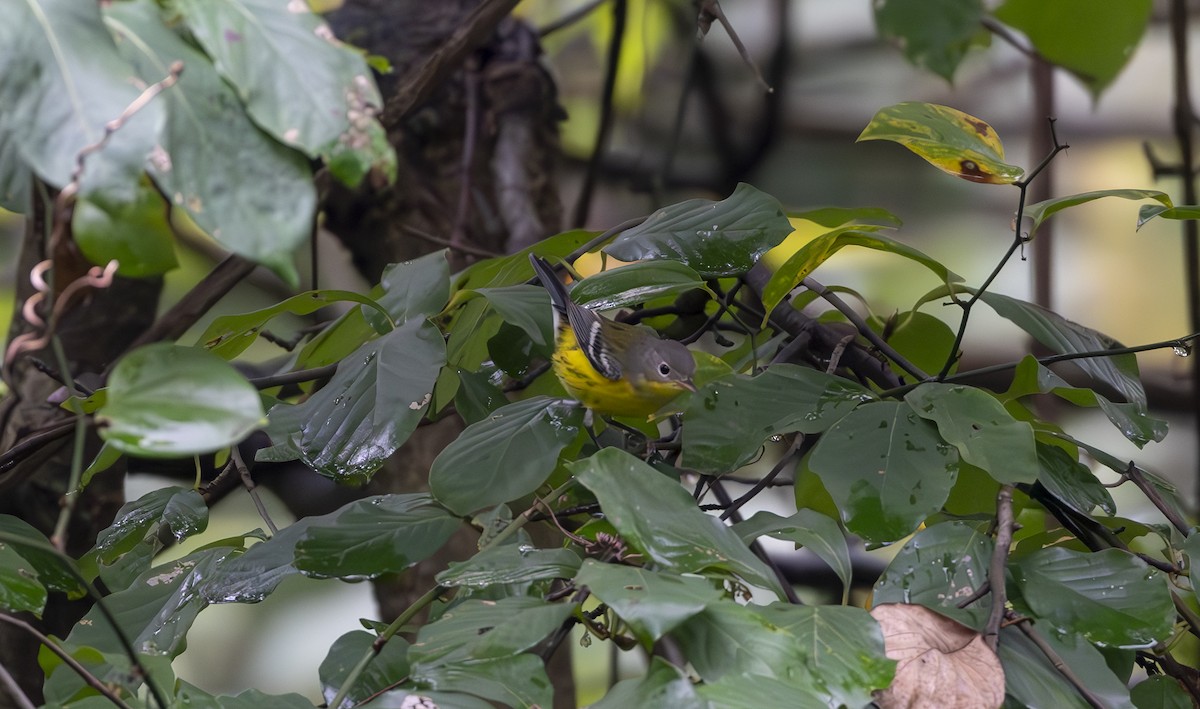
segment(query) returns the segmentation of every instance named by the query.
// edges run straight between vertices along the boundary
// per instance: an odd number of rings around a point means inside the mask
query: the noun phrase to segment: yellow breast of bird
[[[555,373],[569,394],[588,408],[601,415],[648,417],[680,393],[681,389],[668,383],[653,382],[642,380],[635,383],[625,372],[619,380],[608,379],[596,370],[580,347],[570,328],[560,327],[552,362]]]

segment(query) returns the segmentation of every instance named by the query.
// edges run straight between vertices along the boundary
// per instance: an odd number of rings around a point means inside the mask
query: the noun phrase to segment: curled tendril
[[[38,312],[38,308],[46,299],[51,288],[44,277],[52,266],[51,260],[44,260],[35,265],[30,272],[30,283],[37,292],[26,299],[21,308],[22,317],[39,332],[28,332],[13,338],[5,353],[3,367],[6,372],[21,353],[43,349],[50,341],[59,320],[79,293],[88,288],[103,289],[111,286],[119,264],[113,259],[105,267],[93,266],[84,275],[68,284],[56,300],[47,321]]]

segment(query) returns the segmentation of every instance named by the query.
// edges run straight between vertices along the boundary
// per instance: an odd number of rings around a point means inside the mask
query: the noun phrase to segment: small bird
[[[552,361],[555,373],[569,394],[595,413],[602,415],[648,417],[681,393],[696,390],[692,380],[695,370],[695,361],[687,347],[678,341],[661,339],[650,328],[615,322],[573,302],[552,268],[545,260],[530,253],[530,258],[538,278],[549,293],[555,312],[556,341]]]

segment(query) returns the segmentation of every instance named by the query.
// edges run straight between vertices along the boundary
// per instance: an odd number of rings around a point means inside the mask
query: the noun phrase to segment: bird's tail
[[[530,259],[539,280],[550,296],[553,306],[558,313],[565,315],[567,311],[567,307],[570,302],[566,288],[547,261],[531,253]]]

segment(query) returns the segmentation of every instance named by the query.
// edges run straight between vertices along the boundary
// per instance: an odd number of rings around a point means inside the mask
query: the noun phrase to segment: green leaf
[[[735,375],[714,380],[692,395],[684,418],[687,423],[683,430],[683,456],[688,467],[709,474],[723,474],[737,469],[754,458],[767,437],[793,432],[816,433],[824,431],[856,407],[875,398],[866,388],[840,377],[793,365],[781,364],[771,367],[757,377]]]
[[[704,277],[737,275],[748,271],[766,251],[780,243],[793,229],[777,200],[745,183],[740,183],[730,197],[718,202],[701,199],[688,200],[656,211],[640,225],[623,232],[602,251],[622,261],[653,260],[670,260],[682,262]]]
[[[139,348],[121,358],[109,379],[107,402],[97,414],[101,437],[125,454],[154,458],[178,458],[214,451],[234,444],[265,424],[260,397],[245,377],[223,360],[202,350],[165,343],[158,343]]]
[[[1010,184],[1020,180],[1024,173],[1022,168],[1004,162],[1004,149],[994,129],[984,121],[952,108],[920,102],[904,102],[879,110],[856,141],[887,140],[901,144],[931,164],[949,174],[974,182],[996,184]]]
[[[603,448],[598,453],[569,466],[579,481],[594,493],[606,517],[626,541],[641,549],[649,559],[675,573],[734,573],[749,583],[782,594],[782,588],[773,573],[746,547],[732,530],[715,518],[700,511],[691,497],[678,483],[660,474],[648,465],[629,454],[614,448]]]
[[[888,323],[877,317],[871,316],[867,321],[871,329],[881,334],[887,333],[886,340],[888,344],[923,372],[938,372],[949,356],[955,340],[955,332],[943,321],[932,315],[918,311],[910,311],[896,316]],[[957,358],[950,372],[957,371]]]
[[[40,617],[47,601],[47,589],[39,582],[37,572],[31,564],[19,554],[17,550],[0,541],[0,609],[10,612],[30,612]]]
[[[233,359],[247,349],[258,337],[264,325],[279,314],[307,315],[338,302],[354,302],[363,304],[375,310],[386,312],[379,303],[370,298],[351,291],[337,290],[315,290],[299,294],[269,307],[246,313],[222,316],[215,319],[197,340],[196,344],[225,359]],[[391,329],[390,323],[384,328],[385,332]]]
[[[957,67],[980,33],[984,10],[981,0],[934,0],[882,0],[874,4],[875,21],[880,34],[897,42],[908,60],[913,64],[931,71],[951,82]]]
[[[1149,221],[1157,217],[1166,219],[1181,220],[1200,219],[1200,205],[1186,205],[1170,206],[1168,197],[1168,205],[1145,205],[1140,208],[1136,228],[1139,229]]]
[[[577,229],[559,233],[511,255],[484,259],[471,265],[456,276],[454,286],[455,290],[470,290],[488,287],[501,287],[527,282],[535,277],[528,255],[532,253],[547,258],[563,258],[597,236],[600,232],[580,230]]]
[[[1015,562],[1011,567],[1026,603],[1037,616],[1062,631],[1079,633],[1092,642],[1121,646],[1147,646],[1170,636],[1176,613],[1163,574],[1131,554],[1114,549],[1088,553],[1075,552],[1061,547],[1052,547],[1038,551]]]
[[[438,620],[422,626],[407,656],[417,674],[429,667],[466,661],[510,657],[531,648],[556,631],[575,609],[570,603],[548,603],[538,598],[515,596],[492,601],[468,599],[447,609]]]
[[[233,88],[222,79],[207,56],[164,25],[157,3],[145,0],[105,4],[105,18],[123,54],[137,69],[137,78],[146,83],[161,81],[170,65],[179,60],[186,68],[175,85],[150,104],[163,103],[167,114],[160,145],[163,151],[147,164],[149,173],[175,206],[183,209],[199,227],[236,254],[267,265],[294,287],[299,281],[290,254],[311,236],[317,196],[309,163],[301,154],[271,139],[250,120]],[[128,126],[116,135],[129,133]]]
[[[1130,693],[1133,704],[1139,709],[1191,709],[1194,705],[1190,695],[1176,679],[1163,675],[1156,675],[1147,678],[1134,686]]]
[[[434,554],[461,525],[461,520],[434,504],[428,494],[390,494],[356,502],[343,507],[332,522],[311,526],[296,543],[294,562],[296,568],[312,576],[362,579],[400,571]]]
[[[519,544],[506,544],[482,550],[466,561],[450,563],[447,569],[436,576],[438,583],[444,586],[482,588],[499,585],[523,583],[553,579],[568,579],[574,577],[580,566],[580,558],[570,549],[533,549]]]
[[[645,302],[654,298],[675,295],[697,289],[707,289],[705,282],[696,271],[682,263],[674,261],[649,261],[630,264],[595,274],[577,282],[571,291],[571,298],[577,303],[598,310],[607,310]]]
[[[181,706],[193,707],[197,709],[263,709],[267,706],[271,709],[312,709],[313,703],[300,694],[291,693],[282,695],[272,695],[253,689],[242,692],[235,696],[214,696],[181,680],[180,687],[176,696],[177,703]]]
[[[509,657],[467,661],[457,663],[414,668],[411,680],[435,690],[450,690],[467,693],[505,705],[516,707],[550,707],[553,701],[553,690],[541,659],[531,654],[524,653]]]
[[[351,706],[365,702],[379,692],[392,686],[396,678],[407,676],[410,667],[407,657],[409,645],[403,638],[393,637],[376,651],[372,650],[377,635],[359,630],[348,632],[337,639],[330,648],[319,668],[319,676],[322,688],[322,695],[327,703],[332,701],[352,670],[370,650],[375,654],[345,697],[343,706]]]
[[[429,480],[430,488],[435,497],[453,511],[465,515],[480,509],[519,498],[536,490],[556,468],[560,453],[577,438],[582,424],[583,409],[572,403],[539,396],[500,407],[486,419],[467,427],[432,463]]]
[[[659,657],[652,657],[646,675],[623,680],[612,686],[601,700],[590,705],[591,709],[660,709],[666,707],[673,709],[710,709],[710,704],[697,695],[697,690],[680,669]]]
[[[484,288],[474,291],[487,300],[505,322],[520,328],[536,345],[547,345],[553,341],[553,320],[549,297],[543,287],[524,284],[519,284],[500,288]]]
[[[715,682],[707,682],[696,689],[700,695],[717,707],[787,707],[791,709],[825,709],[830,705],[826,699],[812,689],[760,674],[741,674],[737,675],[727,675]]]
[[[958,603],[975,596],[988,579],[989,566],[994,547],[991,537],[970,525],[957,521],[932,525],[916,533],[892,560],[874,586],[873,604],[899,603],[923,605],[977,630],[981,630],[986,622],[991,604],[991,595],[985,596],[963,610]]]
[[[914,248],[888,237],[861,228],[849,227],[820,235],[802,246],[778,268],[764,287],[762,297],[765,310],[768,314],[805,278],[840,249],[846,246],[858,246],[894,254],[922,264],[947,284],[963,280],[940,263]]]
[[[1025,33],[1038,53],[1048,61],[1073,73],[1085,84],[1095,98],[1116,78],[1134,52],[1145,31],[1152,7],[1151,0],[1129,0],[1125,2],[1095,4],[1086,0],[1006,0],[995,12],[996,19]]]
[[[819,695],[830,706],[864,706],[872,701],[872,689],[886,687],[892,680],[895,663],[885,657],[882,633],[878,625],[865,610],[853,607],[817,606],[800,607],[776,603],[768,606],[741,606],[730,602],[713,605],[681,626],[674,634],[697,673],[707,682],[720,682],[725,676],[747,674],[771,677]]]
[[[1116,514],[1116,505],[1111,495],[1086,465],[1079,462],[1060,447],[1039,442],[1037,446],[1038,460],[1040,468],[1038,479],[1048,492],[1071,508],[1085,515],[1091,515],[1097,506],[1111,516]]]
[[[897,228],[903,225],[901,219],[886,209],[874,207],[846,208],[837,207],[823,207],[808,210],[788,212],[789,218],[809,221],[822,226],[833,228],[852,223],[859,224],[867,224]]]
[[[871,541],[883,542],[894,541],[912,532],[930,515],[940,509],[956,479],[959,457],[956,449],[941,440],[934,425],[922,419],[908,406],[900,402],[878,402],[855,409],[838,422],[823,435],[809,458],[809,467],[819,476],[841,512],[843,521],[849,530]]]
[[[751,518],[732,526],[733,530],[748,544],[758,537],[764,534],[776,539],[791,541],[816,555],[834,571],[842,582],[845,589],[849,590],[852,579],[852,569],[849,551],[844,534],[836,521],[814,510],[803,509],[786,518],[764,511],[757,512]]]
[[[130,200],[108,201],[102,195],[76,200],[71,222],[72,234],[76,243],[87,259],[96,265],[103,266],[113,259],[118,262],[117,273],[123,277],[137,278],[160,275],[177,267],[173,233],[167,219],[168,206],[159,193],[150,186],[139,181]]]
[[[468,425],[476,423],[486,418],[509,401],[501,389],[491,382],[491,378],[486,373],[468,371],[458,368],[459,388],[454,397],[455,409]]]
[[[342,483],[362,483],[369,479],[415,430],[430,403],[433,387],[445,359],[445,344],[439,330],[419,317],[407,321],[388,334],[362,345],[345,359],[330,382],[303,403],[295,406],[280,404],[270,410],[273,425],[280,416],[287,425],[272,428],[271,436],[274,447],[260,451],[256,459],[277,461],[297,458],[323,475]]]
[[[1189,536],[1179,545],[1179,549],[1187,556],[1187,567],[1190,573],[1197,569],[1200,569],[1200,534],[1193,533]],[[1194,598],[1200,601],[1200,573],[1196,573],[1197,578],[1193,579],[1189,577]]]
[[[1028,237],[1032,237],[1043,222],[1052,215],[1064,209],[1104,198],[1111,197],[1132,200],[1154,199],[1159,202],[1163,211],[1172,206],[1170,198],[1166,193],[1156,190],[1134,189],[1113,189],[1087,192],[1055,198],[1028,205],[1024,208],[1023,217],[1027,222],[1020,227],[1026,230]],[[1149,209],[1158,209],[1153,205],[1148,205],[1141,208],[1142,215]],[[1139,218],[1138,228],[1145,222]]]
[[[1139,403],[1116,403],[1090,389],[1074,387],[1051,370],[1037,362],[1031,354],[1022,360],[1014,372],[1013,381],[1004,399],[1027,396],[1036,393],[1050,393],[1077,406],[1099,407],[1125,437],[1140,448],[1150,441],[1161,441],[1167,434],[1167,422],[1148,415],[1146,407]]]
[[[95,546],[87,555],[88,562],[97,564],[107,585],[113,590],[126,588],[141,574],[149,568],[153,555],[163,548],[159,533],[166,530],[179,541],[205,530],[208,522],[208,507],[198,492],[189,488],[168,487],[151,491],[135,501],[128,502],[119,509],[112,525],[99,533]]]
[[[980,298],[1001,316],[1012,321],[1045,346],[1058,353],[1080,353],[1121,347],[1120,343],[1099,332],[1073,322],[1039,306],[995,293],[985,292]],[[1072,361],[1091,376],[1112,387],[1129,402],[1144,407],[1146,403],[1145,393],[1139,377],[1136,357],[1130,353],[1110,356],[1079,359]]]
[[[15,550],[35,570],[39,582],[48,589],[63,592],[72,600],[86,596],[86,589],[73,560],[57,551],[43,534],[24,520],[10,515],[0,514],[0,542]]]
[[[304,151],[311,157],[322,155],[341,176],[363,175],[373,165],[394,179],[396,158],[385,142],[379,145],[379,127],[374,114],[383,104],[363,55],[334,39],[327,25],[305,5],[288,5],[262,0],[180,0],[171,6],[180,14],[189,31],[212,59],[219,72],[237,91],[255,122],[284,144]]]
[[[320,367],[340,361],[366,342],[393,329],[393,324],[402,324],[411,319],[421,319],[439,312],[449,298],[449,270],[444,251],[438,251],[401,264],[390,264],[384,269],[380,284],[371,290],[370,295],[390,316],[386,319],[378,311],[365,307],[353,308],[315,336],[301,351],[297,358],[296,368]]]
[[[5,48],[3,69],[0,73],[0,105],[4,106],[4,118],[0,120],[0,154],[17,154],[37,175],[58,188],[69,182],[81,149],[99,142],[105,133],[105,125],[119,116],[141,94],[128,61],[122,58],[103,22],[99,4],[59,0],[30,0],[5,3],[5,20],[0,28],[0,46]],[[118,131],[113,134],[104,148],[90,156],[82,185],[92,197],[111,189],[123,192],[125,184],[89,184],[88,177],[99,171],[107,176],[140,174],[142,164],[154,146],[163,118],[162,104],[150,101]],[[166,78],[165,68],[152,81]],[[25,203],[12,205],[24,210]],[[9,186],[5,195],[14,196]]]
[[[1020,707],[1053,707],[1057,709],[1091,709],[1089,705],[1068,681],[1047,661],[1043,652],[1017,628],[1001,628],[997,653],[1004,669],[1006,693],[1018,702]],[[1049,634],[1041,634],[1045,639]]]
[[[616,613],[645,644],[650,645],[683,622],[724,597],[724,591],[706,578],[665,574],[642,568],[603,563],[588,558],[583,564],[576,579],[576,586],[587,586],[592,594]]]
[[[905,400],[919,416],[935,423],[942,439],[956,447],[962,460],[984,470],[999,482],[1006,484],[1031,483],[1037,480],[1038,460],[1031,424],[1013,418],[998,400],[984,391],[974,387],[926,382],[905,395]]]
[[[145,571],[128,588],[109,595],[104,602],[137,653],[160,654],[173,658],[185,649],[187,634],[197,615],[210,603],[200,592],[201,583],[213,576],[221,563],[231,552],[227,549],[212,549],[192,553],[182,558]],[[125,652],[104,615],[94,607],[71,632],[67,640],[74,645],[94,647],[108,653],[121,654]]]

